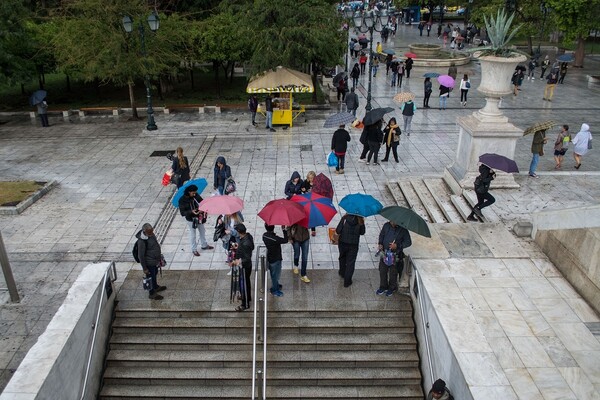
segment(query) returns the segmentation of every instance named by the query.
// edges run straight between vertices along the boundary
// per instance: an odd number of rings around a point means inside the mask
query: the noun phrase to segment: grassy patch
[[[0,182],[0,206],[15,206],[37,191],[45,185],[45,182],[28,181]]]

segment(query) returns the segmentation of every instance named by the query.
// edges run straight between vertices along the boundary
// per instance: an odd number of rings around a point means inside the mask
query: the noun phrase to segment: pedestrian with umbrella
[[[378,239],[378,253],[380,256],[379,266],[380,282],[379,287],[376,292],[377,295],[385,295],[390,298],[398,288],[398,281],[401,277],[404,264],[404,249],[411,246],[412,242],[410,235],[407,229],[400,226],[394,221],[388,221],[383,226]]]
[[[37,112],[40,117],[41,122],[43,127],[49,127],[48,116],[47,114],[48,106],[46,99],[47,93],[45,90],[37,90],[30,96],[29,101],[31,106],[37,106]]]
[[[408,80],[410,77],[410,73],[413,67],[414,61],[412,60],[414,59],[409,56],[404,63],[405,67],[406,77]]]
[[[345,156],[347,149],[348,143],[351,139],[349,132],[345,129],[345,125],[340,125],[338,129],[334,132],[331,143],[331,149],[335,154],[337,158],[338,162],[336,168],[336,174],[344,174],[345,160]]]
[[[567,73],[568,67],[568,63],[566,62],[562,62],[560,65],[559,74],[559,78],[558,82],[559,84],[563,84],[564,83],[564,79]]]
[[[341,219],[336,228],[336,232],[339,236],[338,240],[339,258],[339,269],[338,273],[344,280],[344,287],[346,288],[351,286],[357,256],[359,248],[360,237],[366,233],[366,230],[363,217],[346,213]]]
[[[423,108],[430,108],[429,103],[430,98],[432,91],[432,83],[430,77],[426,77],[424,81],[424,93]]]
[[[468,221],[477,221],[475,215],[481,219],[483,219],[482,209],[491,205],[495,202],[495,199],[489,192],[491,181],[495,179],[496,174],[490,167],[482,163],[479,167],[480,175],[474,180],[474,190],[478,201],[467,218]]]
[[[540,129],[535,132],[534,135],[531,146],[532,158],[529,169],[529,176],[535,178],[539,177],[536,172],[539,161],[539,157],[544,155],[543,147],[546,143],[548,139],[546,136],[546,129]]]
[[[185,187],[184,194],[178,201],[178,205],[181,216],[185,218],[188,227],[190,247],[193,255],[196,256],[201,256],[197,249],[198,244],[196,240],[196,230],[198,231],[202,250],[211,250],[215,247],[208,245],[205,235],[205,229],[204,225],[207,219],[207,214],[199,209],[199,205],[203,201],[202,197],[198,194],[198,187],[192,184]]]
[[[373,157],[373,165],[379,165],[378,160],[378,154],[381,144],[383,140],[383,133],[381,129],[383,121],[381,118],[377,123],[365,127],[366,131],[366,139],[368,144],[369,150],[367,154],[366,164],[369,165]]]

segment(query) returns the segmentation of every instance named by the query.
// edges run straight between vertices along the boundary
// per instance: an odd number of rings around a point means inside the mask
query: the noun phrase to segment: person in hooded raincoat
[[[287,181],[284,190],[287,199],[290,200],[293,195],[302,193],[303,182],[300,175],[298,171],[294,171],[291,176],[290,180]]]
[[[589,125],[585,123],[583,123],[580,130],[572,140],[574,146],[573,151],[576,164],[573,168],[579,169],[581,166],[581,161],[583,156],[589,151],[592,138]]]

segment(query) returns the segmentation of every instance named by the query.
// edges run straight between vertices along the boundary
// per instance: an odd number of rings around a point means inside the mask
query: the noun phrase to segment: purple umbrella
[[[507,173],[518,173],[519,170],[515,161],[504,156],[493,153],[487,153],[479,156],[479,161],[484,164],[491,168],[503,171]]]
[[[450,88],[454,87],[455,82],[453,78],[451,76],[447,75],[442,75],[438,77],[437,78],[437,79],[440,84],[441,85]]]

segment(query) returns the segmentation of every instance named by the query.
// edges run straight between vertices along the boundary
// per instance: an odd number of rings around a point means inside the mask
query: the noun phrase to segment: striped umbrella
[[[355,121],[356,117],[351,114],[347,112],[341,112],[332,115],[327,118],[323,126],[325,128],[330,128],[337,127],[351,123]]]
[[[297,223],[303,227],[310,228],[327,225],[333,218],[337,212],[330,198],[312,192],[300,195],[294,195],[290,200],[298,203],[303,207],[307,217]]]

